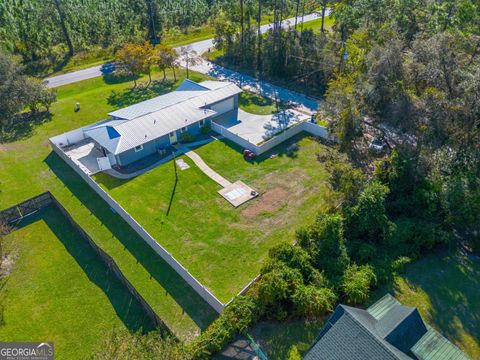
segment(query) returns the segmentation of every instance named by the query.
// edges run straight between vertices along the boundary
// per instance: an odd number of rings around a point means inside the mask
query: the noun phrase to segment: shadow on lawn
[[[11,125],[7,126],[4,133],[0,132],[0,143],[9,143],[28,138],[34,133],[36,127],[41,125],[52,120],[52,113],[45,111],[36,114],[26,113],[16,116]]]
[[[195,323],[203,330],[219,315],[147,244],[143,240],[120,216],[112,212],[107,203],[102,199],[55,153],[51,152],[44,161],[45,161],[55,174],[65,185],[111,232],[150,274],[152,279],[158,282],[175,300]]]
[[[421,299],[421,292],[425,293],[425,302],[418,301],[418,306],[424,317],[425,321],[429,322],[446,337],[450,340],[459,343],[463,342],[461,329],[473,337],[476,342],[480,343],[480,263],[477,259],[468,257],[452,249],[448,250],[442,249],[414,263],[408,267],[406,273],[400,276],[405,280],[405,286],[398,282],[392,283],[378,293],[378,297],[383,296],[386,291],[405,299],[409,297],[409,291],[417,293],[420,297],[415,299]]]
[[[89,280],[102,290],[109,300],[116,313],[128,329],[132,332],[138,332],[145,333],[155,329],[154,325],[137,302],[114,274],[110,272],[107,266],[99,256],[54,206],[50,206],[21,222],[19,227],[23,227],[42,219],[89,278]]]
[[[116,108],[121,108],[129,106],[143,101],[148,100],[154,97],[159,96],[174,90],[176,82],[168,79],[164,81],[152,81],[151,85],[142,84],[138,84],[136,88],[132,88],[126,89],[122,91],[112,91],[112,92],[108,99],[108,104],[113,106]]]
[[[260,155],[255,157],[253,161],[247,161],[252,164],[259,164],[266,160],[270,159],[272,156],[279,157],[287,157],[293,159],[298,157],[299,146],[297,143],[301,141],[303,138],[311,136],[307,133],[303,132],[297,135],[296,135],[270,150]],[[233,142],[225,138],[223,138],[218,140],[242,155],[244,148]]]

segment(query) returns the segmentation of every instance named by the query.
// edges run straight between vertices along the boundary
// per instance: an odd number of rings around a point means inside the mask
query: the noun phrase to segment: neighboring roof
[[[361,360],[367,359],[374,360],[409,360],[411,358],[404,354],[377,335],[374,330],[375,320],[370,314],[364,310],[357,309],[342,305],[339,305],[328,322],[325,329],[304,357],[305,360],[336,360],[340,359]]]
[[[416,357],[422,360],[447,359],[461,360],[468,359],[461,351],[430,327],[426,326],[416,308],[404,306],[389,294],[381,299],[366,310],[359,309],[343,305],[339,305],[312,346],[304,357],[305,360],[314,360],[345,359],[350,360],[373,359],[412,359]],[[445,357],[444,353],[451,354],[456,357]]]
[[[469,358],[457,347],[450,342],[444,337],[431,327],[427,325],[428,332],[411,348],[412,353],[420,360],[468,360]]]
[[[209,88],[189,80],[185,80],[176,91],[109,113],[114,119],[102,123],[97,126],[85,130],[85,134],[93,139],[110,152],[116,155],[175,131],[216,114],[213,110],[205,109],[205,106],[211,105],[240,93],[242,90],[232,83],[226,82],[208,81]]]

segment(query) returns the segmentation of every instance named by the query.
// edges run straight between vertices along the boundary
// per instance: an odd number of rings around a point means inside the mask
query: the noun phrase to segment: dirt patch
[[[8,150],[6,146],[1,144],[0,145],[0,152],[6,152]]]
[[[260,196],[260,198],[254,203],[242,211],[242,215],[248,218],[252,218],[263,212],[272,212],[276,210],[282,206],[286,197],[289,195],[287,190],[285,188],[278,186],[273,189],[268,191]]]
[[[0,279],[7,277],[11,272],[13,269],[15,262],[16,258],[15,254],[11,253],[4,255],[2,259],[0,259]]]

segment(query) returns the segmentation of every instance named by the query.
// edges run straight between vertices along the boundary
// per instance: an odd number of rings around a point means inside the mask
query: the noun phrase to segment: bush
[[[376,277],[374,271],[370,265],[357,266],[355,263],[346,269],[341,285],[341,289],[345,297],[347,303],[352,304],[356,304],[364,302],[369,298],[371,289],[376,283]]]
[[[336,300],[336,296],[332,290],[327,288],[317,288],[311,285],[301,285],[296,290],[292,297],[292,301],[294,305],[296,313],[299,315],[316,316],[320,316],[332,311]]]
[[[389,236],[392,229],[392,224],[387,215],[385,204],[385,200],[389,190],[388,186],[383,185],[376,181],[371,181],[363,190],[354,206],[346,210],[347,216],[347,233],[349,240],[369,241],[378,244],[384,242]]]
[[[181,132],[181,142],[186,143],[188,143],[194,141],[195,137],[191,133],[187,132],[183,132],[182,134]]]
[[[343,232],[343,219],[338,215],[322,214],[317,217],[315,222],[310,228],[308,234],[310,245],[307,245],[311,250],[315,266],[324,271],[327,276],[331,279],[341,276],[348,265],[350,261],[347,252]]]
[[[289,352],[287,356],[287,360],[301,360],[301,356],[298,350],[298,349],[294,344],[289,350]]]
[[[256,301],[251,297],[243,296],[239,296],[228,306],[225,309],[215,321],[197,338],[193,342],[190,347],[191,352],[194,359],[211,359],[212,355],[222,350],[224,346],[234,339],[237,335],[245,332],[248,328],[256,319],[258,315]]]
[[[202,135],[206,135],[210,133],[212,128],[211,129],[211,125],[210,123],[206,123],[205,125],[200,128],[200,132]]]
[[[302,275],[304,281],[309,282],[312,280],[314,269],[310,262],[310,255],[306,251],[299,247],[287,243],[283,243],[274,247],[269,250],[269,257],[272,261],[277,262],[282,262],[287,266],[293,269],[298,269]],[[265,266],[261,273],[265,273],[268,266],[268,262],[266,268]]]

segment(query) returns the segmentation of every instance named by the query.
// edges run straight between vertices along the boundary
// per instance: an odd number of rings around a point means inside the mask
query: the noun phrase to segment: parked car
[[[387,146],[384,140],[377,138],[374,137],[371,141],[368,147],[371,152],[378,154],[384,153],[387,149]]]
[[[247,149],[245,149],[244,148],[243,155],[245,159],[250,161],[254,159],[256,155],[251,151]]]
[[[100,71],[101,71],[103,75],[107,75],[113,73],[116,69],[116,67],[114,63],[112,62],[108,62],[110,63],[106,63],[101,66]]]

